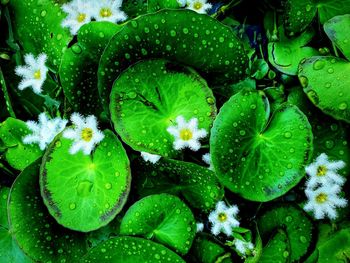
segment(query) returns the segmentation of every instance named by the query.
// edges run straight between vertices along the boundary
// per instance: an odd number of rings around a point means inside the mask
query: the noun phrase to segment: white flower
[[[204,224],[202,223],[196,223],[196,232],[199,233],[197,232],[202,232],[204,228]]]
[[[52,142],[56,135],[62,131],[66,127],[67,121],[57,117],[51,120],[47,116],[45,113],[41,113],[38,118],[38,123],[34,121],[27,121],[26,124],[28,128],[32,131],[32,134],[28,135],[23,138],[23,143],[28,144],[37,143],[42,151]]]
[[[207,0],[190,0],[188,1],[187,2],[187,6],[186,8],[194,11],[201,14],[206,14],[207,12],[208,9],[209,11],[212,7],[212,5],[208,3],[207,4]]]
[[[27,54],[24,58],[26,65],[24,66],[17,66],[14,73],[23,78],[19,84],[18,89],[22,90],[31,86],[33,90],[36,94],[41,94],[43,84],[46,79],[46,74],[47,76],[48,69],[45,65],[47,58],[46,54],[40,54],[36,60],[32,54]]]
[[[239,239],[235,239],[234,242],[235,247],[238,252],[244,256],[246,255],[248,251],[252,251],[254,249],[254,245],[250,242],[244,241]]]
[[[120,9],[122,5],[122,0],[97,0],[99,1],[94,1],[93,16],[97,21],[107,21],[115,23],[123,21],[127,19],[127,15],[122,11]]]
[[[62,21],[62,26],[64,27],[68,27],[70,30],[71,34],[75,35],[77,33],[81,26],[90,22],[92,18],[92,9],[91,2],[82,0],[74,0],[69,3],[62,6],[63,11],[68,14],[66,18]]]
[[[84,118],[78,113],[73,113],[71,116],[71,120],[75,127],[73,128],[66,129],[63,134],[63,137],[74,140],[74,142],[70,149],[70,153],[73,154],[77,153],[81,149],[85,155],[89,155],[95,146],[95,145],[102,141],[105,135],[99,130],[97,126],[98,124],[95,116],[91,115],[85,118]]]
[[[307,187],[310,188],[316,187],[318,185],[326,185],[336,183],[334,184],[344,185],[345,179],[336,172],[345,167],[345,163],[342,161],[335,161],[333,162],[328,160],[328,156],[324,153],[323,153],[317,157],[316,161],[305,168],[307,174],[310,176],[307,182]]]
[[[181,7],[182,7],[186,6],[187,2],[187,0],[177,0],[177,1],[180,6]]]
[[[207,153],[202,156],[202,160],[207,164],[209,165],[209,168],[207,169],[214,171],[214,168],[211,161],[211,157],[210,153]]]
[[[347,204],[347,200],[338,196],[339,192],[341,191],[341,187],[335,184],[333,185],[327,185],[320,187],[315,190],[308,188],[305,191],[308,201],[304,207],[304,211],[313,211],[315,219],[323,219],[327,215],[330,219],[334,219],[337,217],[336,208],[339,207],[345,207]]]
[[[160,155],[151,154],[146,152],[141,152],[141,156],[146,162],[150,162],[154,164],[158,162],[161,157]]]
[[[181,115],[176,118],[177,126],[171,126],[167,128],[168,132],[175,137],[175,142],[174,140],[173,146],[175,150],[179,150],[188,147],[192,150],[195,151],[199,150],[201,146],[199,139],[206,137],[207,133],[205,129],[198,129],[198,122],[197,118],[193,118],[187,123]]]
[[[209,217],[209,221],[213,224],[211,231],[214,235],[218,235],[221,232],[225,233],[228,237],[232,235],[232,228],[234,227],[238,227],[240,223],[239,222],[235,217],[238,214],[239,210],[237,206],[235,205],[227,207],[223,201],[219,201],[216,206],[216,209],[210,213]]]

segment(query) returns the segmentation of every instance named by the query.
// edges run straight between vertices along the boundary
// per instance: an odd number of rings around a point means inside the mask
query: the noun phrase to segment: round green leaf
[[[82,113],[99,115],[97,114],[102,111],[102,107],[97,89],[97,78],[96,73],[98,69],[99,60],[104,49],[111,37],[123,27],[116,24],[108,22],[91,22],[81,27],[78,33],[78,42],[65,51],[62,57],[62,61],[60,66],[59,73],[61,79],[61,83],[66,97],[71,104],[73,109]]]
[[[128,158],[120,142],[114,134],[110,131],[106,129],[104,140],[99,144],[91,155],[84,155],[81,151],[74,155],[68,153],[73,141],[61,137],[57,137],[48,149],[44,156],[40,174],[40,186],[42,195],[51,215],[62,225],[68,228],[79,231],[86,232],[97,229],[109,223],[120,211],[126,201],[129,191],[131,178]]]
[[[42,53],[46,53],[48,56],[48,64],[52,69],[57,70],[60,63],[63,52],[72,38],[68,29],[62,27],[61,24],[66,15],[61,9],[61,7],[56,1],[52,0],[29,1],[17,0],[11,0],[8,4],[11,15],[11,20],[13,27],[14,33],[16,37],[26,53],[32,53],[36,55]]]
[[[210,143],[211,157],[217,176],[222,183],[233,192],[249,200],[265,202],[281,196],[296,185],[305,174],[304,167],[309,162],[312,146],[312,134],[310,125],[305,115],[295,106],[283,103],[270,117],[266,101],[259,91],[243,90],[230,98],[221,109],[215,121],[211,132]]]
[[[331,40],[341,51],[348,60],[350,60],[350,48],[349,41],[350,43],[349,31],[348,31],[350,27],[350,14],[345,14],[347,15],[337,16],[327,21],[324,25],[324,29],[327,35]]]
[[[287,235],[290,246],[290,253],[290,257],[292,261],[296,261],[300,259],[304,255],[305,255],[311,243],[312,239],[312,232],[313,226],[311,221],[305,213],[305,212],[291,205],[285,204],[283,206],[277,207],[267,212],[261,216],[258,221],[258,227],[263,240],[270,238],[272,232],[278,229],[284,229]],[[287,258],[289,254],[286,253]]]
[[[13,238],[9,230],[0,226],[0,262],[13,263],[28,263],[32,262],[23,252],[19,247],[17,243]]]
[[[286,234],[284,230],[279,229],[277,233],[272,237],[264,248],[263,248],[261,257],[259,259],[259,263],[264,263],[277,262],[284,263],[290,262],[290,248],[288,236]]]
[[[168,127],[174,125],[176,117],[182,115],[188,121],[195,116],[198,120],[199,128],[204,128],[209,131],[216,113],[215,99],[212,92],[208,87],[205,81],[199,75],[188,68],[163,60],[149,60],[135,65],[123,72],[115,82],[111,94],[110,112],[114,127],[124,142],[131,146],[134,150],[147,152],[164,156],[172,156],[176,155],[177,151],[173,149],[173,144],[174,138],[167,130]]]
[[[176,254],[164,246],[145,239],[134,237],[118,237],[107,240],[96,247],[90,250],[88,254],[84,257],[83,262],[86,263],[133,263],[137,262],[148,263],[161,263],[165,262],[178,263],[184,263],[184,261]]]
[[[11,188],[5,187],[0,185],[0,226],[6,228],[8,228],[8,224],[7,207],[7,202],[10,189]]]
[[[144,197],[148,195],[160,193],[167,193],[184,197],[191,207],[199,209],[205,212],[210,212],[215,206],[218,201],[222,200],[224,193],[223,189],[218,182],[214,172],[208,169],[192,163],[185,162],[161,158],[155,165],[145,162],[138,162],[134,170],[137,184],[137,190],[140,196]]]
[[[207,78],[219,83],[236,82],[245,77],[245,69],[248,63],[248,58],[246,55],[242,44],[235,34],[232,29],[224,25],[207,15],[203,15],[189,10],[161,10],[161,11],[142,16],[125,24],[124,28],[113,37],[107,46],[101,58],[98,73],[98,86],[102,101],[105,107],[108,107],[110,91],[115,80],[123,71],[131,65],[141,60],[146,60],[152,58],[163,58],[188,65],[207,75]],[[146,81],[140,79],[141,82]]]
[[[42,156],[42,152],[37,144],[24,144],[22,140],[27,135],[31,133],[31,132],[27,127],[25,122],[10,117],[0,124],[0,140],[6,148],[5,155],[6,161],[14,168],[18,170],[22,170],[40,157]]]
[[[305,60],[300,64],[299,79],[303,87],[305,92],[313,104],[320,109],[326,114],[331,116],[338,120],[343,120],[350,123],[350,94],[349,90],[350,82],[350,63],[342,59],[334,57],[326,57],[316,56]]]
[[[122,221],[120,228],[120,234],[125,235],[133,235],[142,236],[165,245],[181,254],[186,254],[190,248],[196,232],[196,225],[194,217],[190,209],[177,197],[167,194],[161,194],[148,196],[140,200],[131,206],[126,213]]]
[[[36,262],[76,262],[86,253],[87,247],[85,236],[79,233],[68,230],[57,223],[48,212],[42,200],[39,189],[39,162],[37,161],[25,169],[17,178],[11,189],[9,201],[9,217],[10,229],[22,250],[31,258]]]

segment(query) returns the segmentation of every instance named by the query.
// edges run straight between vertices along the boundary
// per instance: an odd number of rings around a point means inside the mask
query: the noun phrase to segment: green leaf
[[[83,258],[83,263],[133,263],[137,262],[148,263],[160,263],[164,262],[179,263],[186,263],[178,255],[173,252],[162,245],[156,243],[151,241],[140,238],[134,237],[117,237],[108,240],[102,243],[96,247],[90,250],[88,254]]]
[[[138,162],[134,169],[137,186],[137,191],[141,197],[153,194],[163,193],[167,193],[184,197],[191,207],[199,209],[205,212],[210,212],[215,206],[217,202],[221,200],[224,194],[223,189],[218,182],[213,171],[195,164],[186,162],[171,160],[162,158],[155,165],[144,162]]]
[[[48,64],[53,70],[57,71],[64,50],[72,38],[68,30],[61,26],[62,21],[66,15],[61,9],[60,5],[53,0],[43,0],[31,2],[20,0],[11,0],[8,4],[11,16],[11,20],[13,27],[14,33],[25,53],[32,53],[35,55],[42,53],[46,53],[48,56]]]
[[[211,263],[215,262],[226,263],[233,262],[231,259],[231,253],[223,246],[214,241],[214,239],[208,234],[203,233],[199,233],[194,241],[189,254],[190,262],[205,263]]]
[[[32,262],[22,251],[17,244],[17,243],[12,237],[11,233],[7,229],[0,226],[0,262],[13,263],[28,263]]]
[[[337,16],[327,21],[324,25],[324,29],[327,35],[330,39],[341,51],[348,60],[350,60],[350,46],[349,44],[350,40],[349,33],[348,29],[350,28],[350,14],[345,14],[347,15]]]
[[[250,72],[251,77],[253,77],[258,80],[263,79],[267,73],[269,69],[269,67],[265,60],[263,59],[255,59],[253,63],[251,69],[251,74]]]
[[[155,12],[165,8],[174,9],[179,8],[180,6],[177,0],[150,0],[152,1],[148,1],[148,7],[147,5],[148,11],[149,12]]]
[[[183,63],[196,69],[206,75],[207,79],[213,78],[213,82],[222,83],[228,83],[236,82],[244,78],[245,74],[245,69],[248,63],[248,58],[246,55],[242,44],[233,31],[216,20],[207,15],[199,14],[189,10],[162,10],[158,12],[142,16],[125,24],[124,28],[113,37],[107,46],[101,58],[98,73],[98,86],[102,101],[105,107],[108,107],[110,91],[116,78],[120,75],[122,71],[138,61],[161,57],[176,62]],[[139,80],[142,82],[146,80]]]
[[[8,224],[7,207],[7,202],[10,189],[10,188],[3,186],[0,185],[0,227],[8,228]]]
[[[137,17],[140,15],[147,13],[148,0],[129,0],[127,1],[123,1],[122,6],[122,10],[125,11],[129,18],[132,18]]]
[[[304,255],[305,255],[311,243],[312,239],[312,232],[313,226],[311,221],[305,213],[305,212],[291,205],[283,204],[283,206],[276,207],[259,217],[258,222],[258,227],[263,240],[265,240],[271,237],[271,233],[279,229],[283,229],[286,233],[289,241],[290,247],[290,255],[291,261],[296,261],[300,259]],[[278,243],[281,243],[284,239],[284,237],[280,235]],[[288,257],[289,254],[285,253]]]
[[[268,45],[268,52],[269,62],[278,70],[283,73],[291,75],[298,75],[298,68],[300,61],[306,58],[313,56],[318,55],[318,51],[313,48],[304,46],[310,42],[314,35],[314,31],[310,30],[306,31],[301,35],[293,39],[289,39],[285,37],[282,28],[280,28],[280,32],[281,36],[279,42],[270,42]]]
[[[32,133],[27,127],[26,123],[20,120],[16,119],[10,117],[0,124],[0,140],[6,148],[5,157],[10,166],[16,169],[21,171],[37,159],[42,156],[42,152],[37,144],[24,144],[22,141],[25,136]]]
[[[132,205],[125,214],[120,227],[120,234],[124,235],[141,236],[148,238],[165,245],[181,254],[186,254],[190,248],[196,233],[196,225],[194,217],[190,209],[177,197],[167,194],[160,194],[145,197]]]
[[[262,251],[262,254],[259,260],[259,263],[282,262],[280,263],[286,262],[284,263],[290,262],[290,247],[288,237],[284,231],[280,229],[279,229],[276,234],[272,237]]]
[[[178,153],[173,148],[174,137],[167,130],[168,127],[174,125],[176,117],[183,116],[187,122],[194,117],[198,118],[199,127],[209,131],[216,113],[215,99],[211,91],[208,87],[204,79],[190,69],[164,60],[150,60],[139,63],[123,72],[115,82],[112,89],[111,96],[110,112],[114,127],[124,142],[131,146],[134,150],[147,152],[164,156],[174,156]]]
[[[78,33],[78,42],[76,43],[65,51],[62,57],[62,62],[60,66],[59,73],[61,79],[61,83],[66,97],[72,106],[73,110],[82,113],[98,115],[102,110],[102,107],[97,89],[97,78],[96,73],[98,69],[99,60],[105,47],[112,36],[122,28],[121,26],[108,22],[91,22],[81,27]]]
[[[48,208],[51,215],[62,225],[70,229],[85,232],[95,230],[109,223],[120,211],[126,201],[130,188],[131,175],[130,174],[129,161],[125,151],[116,136],[110,130],[104,131],[105,139],[96,147],[94,152],[90,155],[84,155],[81,151],[74,155],[69,154],[69,149],[72,145],[72,141],[59,136],[52,142],[44,156],[40,174],[40,183],[41,191],[45,204]]]
[[[9,214],[10,230],[16,240],[23,251],[36,262],[76,262],[87,252],[87,244],[85,240],[85,236],[79,233],[71,231],[59,225],[49,213],[43,202],[40,194],[39,181],[39,169],[40,163],[37,161],[25,169],[17,178],[11,189],[8,210]]]
[[[312,134],[310,125],[305,115],[295,106],[283,103],[270,118],[268,110],[268,104],[259,91],[242,90],[223,105],[214,123],[211,133],[210,142],[211,157],[218,178],[228,189],[248,200],[266,202],[283,195],[297,184],[305,176],[304,167],[309,161],[312,148]]]
[[[303,87],[305,92],[313,104],[320,109],[326,114],[329,115],[338,120],[343,120],[350,123],[350,93],[348,89],[350,85],[350,63],[342,59],[334,57],[326,57],[317,56],[304,60],[300,65],[299,78],[300,82]]]

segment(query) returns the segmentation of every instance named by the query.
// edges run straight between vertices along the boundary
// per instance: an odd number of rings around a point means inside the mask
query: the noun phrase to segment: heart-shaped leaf
[[[48,63],[51,68],[56,71],[60,63],[63,52],[72,38],[68,30],[62,27],[61,23],[65,16],[65,15],[57,1],[51,0],[43,0],[30,2],[21,0],[11,0],[8,4],[11,15],[11,20],[16,37],[26,53],[32,53],[36,55],[42,53],[46,53],[48,56]]]
[[[186,263],[179,256],[172,251],[160,244],[145,239],[134,237],[117,237],[108,240],[102,243],[96,247],[90,250],[88,254],[83,258],[83,263],[133,263],[137,262],[148,263],[161,263],[165,262],[178,263]]]
[[[233,192],[249,200],[265,202],[281,196],[296,185],[305,175],[304,169],[309,160],[312,148],[312,134],[310,125],[305,115],[295,106],[283,104],[269,117],[267,103],[259,91],[242,90],[223,105],[215,121],[211,132],[210,143],[211,156],[215,171],[220,181]]]
[[[164,156],[173,156],[178,153],[173,148],[174,137],[167,130],[168,126],[173,126],[176,122],[176,118],[181,115],[188,121],[194,117],[198,119],[199,127],[209,131],[216,114],[215,98],[205,82],[199,75],[188,68],[163,60],[149,60],[135,65],[123,72],[115,82],[112,89],[111,96],[110,112],[114,127],[124,142],[131,146],[134,150],[147,152]]]
[[[167,193],[184,197],[191,207],[197,208],[205,212],[208,212],[214,208],[217,202],[223,198],[224,192],[217,179],[214,172],[208,169],[192,163],[172,160],[168,159],[161,159],[155,165],[144,162],[138,162],[135,168],[135,172],[137,184],[137,190],[140,196],[144,197],[148,195],[162,193]]]
[[[196,231],[196,225],[194,217],[190,209],[177,197],[167,194],[160,194],[145,197],[132,205],[125,214],[120,227],[120,234],[125,235],[133,235],[142,236],[165,245],[179,253],[186,254],[191,247]]]
[[[17,178],[11,189],[8,209],[9,213],[10,231],[14,236],[22,250],[31,258],[36,262],[77,262],[87,252],[87,244],[85,239],[85,235],[68,230],[57,223],[48,212],[43,202],[40,194],[39,181],[39,160],[25,169]]]
[[[109,223],[120,211],[126,201],[129,191],[131,178],[130,174],[129,161],[125,151],[116,136],[110,131],[106,129],[104,140],[99,144],[91,155],[84,155],[81,151],[72,156],[68,151],[73,141],[61,137],[57,137],[48,149],[44,156],[40,174],[40,180],[41,192],[45,203],[48,208],[50,213],[61,225],[74,230],[86,232],[97,229]]]
[[[324,25],[324,29],[327,35],[331,40],[341,51],[348,60],[350,60],[350,39],[349,35],[350,21],[350,14],[345,14],[347,15],[337,16],[327,21]]]
[[[320,109],[326,114],[331,116],[338,120],[343,120],[350,123],[350,94],[349,90],[350,82],[350,63],[342,59],[334,57],[326,57],[316,56],[305,60],[300,64],[299,77],[300,82],[303,87],[305,92],[313,104]]]
[[[161,11],[142,16],[127,23],[121,31],[115,34],[107,46],[101,58],[98,73],[98,86],[102,101],[105,107],[108,107],[110,91],[116,78],[128,67],[141,60],[160,57],[191,66],[204,74],[210,79],[218,83],[237,82],[245,77],[245,69],[248,63],[248,58],[246,55],[242,44],[233,31],[229,28],[210,16],[199,14],[189,10],[161,10]],[[140,82],[146,81],[141,79]]]
[[[7,148],[5,152],[5,157],[7,162],[14,168],[18,170],[22,170],[40,157],[42,156],[42,152],[37,144],[24,144],[22,140],[27,135],[31,133],[31,132],[23,121],[9,117],[7,120],[0,124],[0,142]]]
[[[61,79],[61,83],[66,97],[71,104],[74,111],[78,111],[81,113],[93,114],[97,115],[102,111],[102,107],[97,89],[97,78],[96,73],[98,69],[99,60],[104,49],[111,37],[123,27],[109,22],[91,22],[81,27],[78,33],[78,42],[65,51],[62,57],[62,62],[60,66],[59,73]]]
[[[290,257],[292,261],[296,261],[300,259],[304,255],[305,255],[311,243],[312,239],[312,234],[313,226],[311,221],[305,212],[291,205],[285,205],[276,207],[259,217],[258,223],[258,227],[263,240],[265,240],[271,237],[271,233],[279,229],[284,229],[287,235],[290,247]],[[289,254],[286,254],[288,258]]]

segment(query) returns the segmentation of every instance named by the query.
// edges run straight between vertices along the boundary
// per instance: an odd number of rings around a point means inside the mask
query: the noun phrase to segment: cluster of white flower
[[[306,172],[309,177],[306,183],[306,188],[305,193],[308,199],[307,203],[304,207],[304,210],[309,212],[312,211],[316,219],[322,219],[327,216],[331,219],[335,219],[337,215],[336,207],[345,207],[347,204],[347,200],[339,196],[341,190],[341,186],[344,184],[345,180],[342,176],[338,174],[338,170],[339,170],[345,167],[345,163],[342,161],[329,161],[328,156],[323,152],[316,160],[316,161],[305,168]]]
[[[111,22],[116,23],[123,21],[127,19],[127,15],[120,9],[122,5],[122,0],[101,0],[97,1],[93,0],[74,0],[69,3],[62,6],[63,12],[67,13],[67,17],[63,20],[62,25],[64,27],[69,27],[71,34],[75,35],[79,31],[80,27],[94,19],[97,21],[107,21]]]
[[[212,7],[213,6],[209,3],[207,3],[207,0],[178,0],[179,5],[182,7],[186,7],[186,9],[189,9],[201,14],[206,14],[208,10],[210,10]]]

